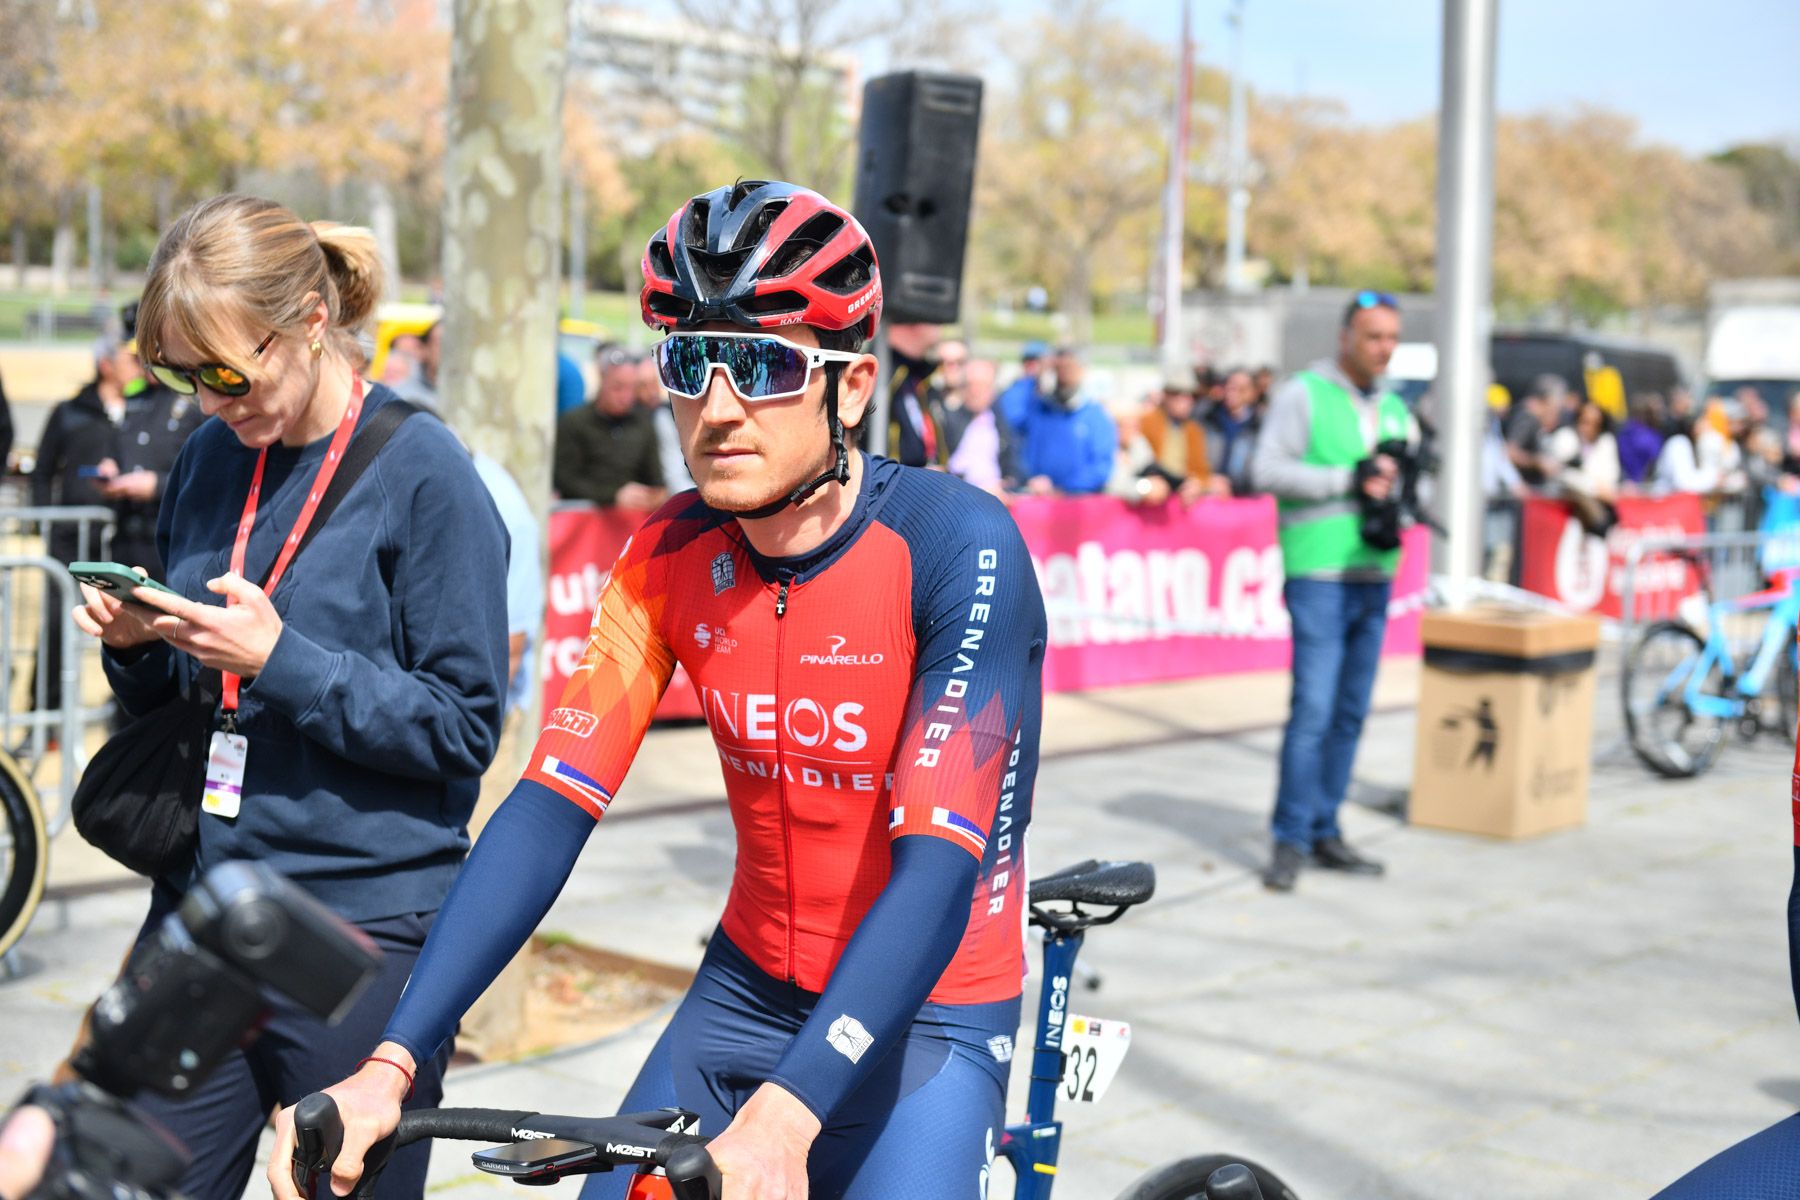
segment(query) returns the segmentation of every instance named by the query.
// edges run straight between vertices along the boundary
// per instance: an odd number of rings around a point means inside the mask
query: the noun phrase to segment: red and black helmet
[[[881,309],[882,291],[876,254],[866,232],[851,214],[811,190],[783,182],[743,181],[689,199],[650,239],[641,263],[644,283],[640,298],[644,322],[654,328],[669,329],[718,319],[758,330],[802,324],[825,330],[857,330],[863,338],[873,337]]]

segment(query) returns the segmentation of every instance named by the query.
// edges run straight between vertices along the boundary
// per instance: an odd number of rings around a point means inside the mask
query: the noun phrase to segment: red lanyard
[[[361,410],[364,391],[362,379],[356,376],[345,413],[314,479],[306,501],[263,587],[265,594],[271,596],[292,560],[336,471],[351,438]],[[258,508],[267,455],[266,446],[259,455],[232,551],[230,569],[243,577],[247,546]],[[222,675],[223,689],[223,709],[228,715],[238,709],[240,676],[225,671]]]

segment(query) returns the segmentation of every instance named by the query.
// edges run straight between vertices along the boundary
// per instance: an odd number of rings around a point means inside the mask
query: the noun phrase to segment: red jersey
[[[721,928],[764,972],[821,993],[846,945],[888,879],[891,839],[931,835],[962,847],[980,861],[967,932],[929,1000],[949,1004],[984,1003],[1018,996],[1023,969],[1024,845],[1037,759],[1046,617],[1030,559],[1016,526],[998,501],[949,476],[865,457],[862,489],[851,517],[823,546],[803,556],[775,561],[755,553],[730,515],[708,509],[693,492],[677,497],[650,518],[623,550],[601,595],[584,656],[544,728],[525,775],[599,817],[626,773],[677,661],[693,680],[716,745],[738,840],[736,868]]]

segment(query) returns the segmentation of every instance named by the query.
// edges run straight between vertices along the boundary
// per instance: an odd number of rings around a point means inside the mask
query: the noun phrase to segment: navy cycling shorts
[[[1800,1114],[1788,1118],[1718,1154],[1660,1192],[1652,1200],[1791,1200],[1800,1193]]]
[[[1020,1012],[1019,999],[979,1005],[925,1005],[903,1039],[825,1125],[808,1158],[812,1200],[980,1200],[1003,1130],[1007,1079]],[[624,1113],[676,1105],[699,1113],[701,1133],[716,1136],[769,1075],[809,1015],[819,996],[767,976],[720,932],[715,932],[694,982],[624,1100]],[[620,1170],[588,1177],[581,1200],[623,1200],[630,1176]]]

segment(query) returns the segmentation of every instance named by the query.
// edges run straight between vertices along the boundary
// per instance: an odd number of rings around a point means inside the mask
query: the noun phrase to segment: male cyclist
[[[625,1112],[678,1104],[699,1112],[731,1200],[844,1197],[854,1200],[975,1200],[999,1135],[1023,974],[1024,836],[1035,774],[1046,619],[1027,550],[1001,504],[953,477],[864,456],[846,445],[876,386],[876,360],[859,350],[878,322],[882,290],[872,246],[855,219],[817,194],[785,183],[745,182],[692,198],[651,238],[643,260],[643,318],[666,335],[656,355],[697,488],[663,505],[628,543],[602,594],[583,661],[547,720],[526,774],[487,827],[442,910],[384,1040],[355,1076],[332,1088],[347,1127],[332,1186],[347,1192],[367,1146],[395,1126],[414,1063],[427,1059],[546,913],[633,758],[676,662],[694,679],[716,742],[739,845],[729,900],[693,985],[624,1101]],[[293,1132],[286,1114],[269,1174],[279,1200],[296,1197],[285,1173]],[[585,1197],[621,1197],[627,1179],[593,1176]]]

